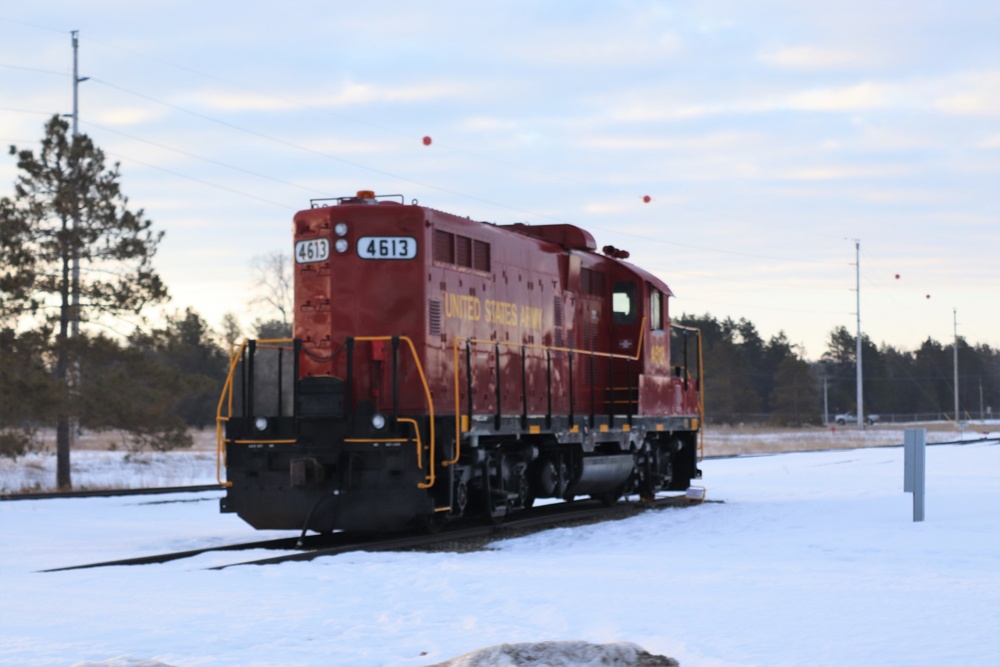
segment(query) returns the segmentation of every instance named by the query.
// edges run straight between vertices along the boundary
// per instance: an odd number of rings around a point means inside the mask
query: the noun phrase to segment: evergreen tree
[[[45,335],[37,332],[25,332],[18,335],[12,328],[1,328],[0,333],[0,456],[15,458],[34,447],[37,426],[53,419],[56,413],[56,407],[52,399],[55,394],[45,361]]]
[[[706,417],[717,423],[743,421],[758,414],[762,408],[760,395],[753,384],[754,369],[742,345],[745,333],[752,341],[749,347],[754,348],[759,339],[753,326],[744,320],[738,323],[730,319],[720,321],[707,314],[703,316],[682,315],[673,321],[680,325],[697,328],[701,331],[706,388]],[[672,365],[678,365],[679,346],[676,341],[672,343]],[[690,352],[689,365],[694,363],[693,348]]]
[[[819,398],[815,379],[807,362],[791,354],[780,362],[775,377],[775,387],[770,396],[770,401],[772,408],[772,423],[789,426],[820,423]]]
[[[96,431],[121,430],[126,448],[133,453],[146,448],[160,451],[190,446],[194,443],[179,410],[191,391],[191,378],[177,367],[163,361],[140,347],[124,345],[104,335],[90,336],[82,335],[72,340],[79,351],[81,383],[79,395],[76,401],[81,426]]]
[[[61,408],[57,420],[57,483],[60,488],[71,488],[69,452],[73,367],[78,363],[70,343],[71,323],[95,320],[104,315],[137,314],[147,305],[167,299],[166,288],[150,264],[163,234],[153,232],[142,211],[131,211],[120,189],[118,165],[106,166],[104,154],[86,135],[70,136],[68,123],[56,115],[48,121],[39,151],[10,149],[18,158],[14,197],[0,203],[0,241],[5,257],[19,258],[16,263],[5,267],[0,288],[3,292],[3,310],[44,315],[54,334],[49,343],[55,362],[54,380],[61,394],[56,402]],[[79,277],[71,270],[75,260],[80,263]]]
[[[218,398],[228,372],[228,355],[212,340],[213,336],[206,322],[193,309],[187,308],[183,315],[178,313],[166,318],[166,326],[148,334],[136,333],[130,339],[131,346],[143,351],[155,361],[176,371],[180,376],[180,399],[174,404],[173,412],[188,425],[201,429],[214,421]]]

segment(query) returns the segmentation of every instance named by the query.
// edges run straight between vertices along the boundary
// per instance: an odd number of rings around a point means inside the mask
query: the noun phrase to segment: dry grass
[[[73,446],[73,450],[94,451],[104,451],[127,450],[124,434],[119,431],[108,431],[106,432],[86,432],[78,436],[78,440]],[[201,430],[191,430],[190,433],[194,440],[194,445],[189,451],[216,451],[216,432],[213,427]],[[38,432],[38,440],[41,444],[42,451],[54,452],[56,447],[56,433],[52,428]]]
[[[843,426],[787,428],[764,426],[707,426],[704,432],[704,457],[723,456],[858,448],[902,445],[905,428],[925,428],[928,433],[928,442],[944,442],[960,438],[960,430],[955,424],[934,422],[917,424],[879,425],[871,427]],[[974,431],[989,432],[989,426],[970,425],[965,428],[966,433]]]
[[[960,431],[956,425],[946,422],[914,423],[913,424],[881,425],[860,429],[856,426],[806,427],[791,428],[747,425],[733,426],[706,426],[704,434],[704,456],[716,456],[858,448],[901,445],[905,428],[927,428],[929,443],[958,439]],[[122,433],[115,431],[98,433],[83,433],[74,447],[75,450],[99,451],[126,450]],[[191,451],[216,451],[216,434],[214,429],[191,430],[195,443]],[[39,433],[44,451],[55,452],[55,431],[51,430]],[[991,430],[989,425],[969,424],[965,429],[966,433],[976,431],[987,432]]]

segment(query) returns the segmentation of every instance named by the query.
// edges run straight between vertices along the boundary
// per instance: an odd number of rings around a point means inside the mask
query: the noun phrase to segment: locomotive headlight
[[[266,431],[268,427],[269,423],[267,418],[263,417],[259,417],[254,420],[254,425],[257,431],[262,432]]]
[[[386,424],[386,419],[384,415],[376,414],[372,416],[371,423],[372,427],[376,430],[380,430],[384,428]]]
[[[339,222],[335,225],[334,230],[337,235],[338,236],[342,237],[346,235],[348,231],[348,225],[344,222]]]
[[[349,244],[346,239],[341,238],[336,241],[334,245],[337,252],[342,253],[346,252],[348,250]]]

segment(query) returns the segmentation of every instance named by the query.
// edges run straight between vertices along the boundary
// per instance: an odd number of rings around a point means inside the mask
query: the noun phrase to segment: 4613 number
[[[358,255],[364,259],[412,259],[416,257],[417,251],[417,242],[415,238],[409,237],[375,237],[362,237],[358,240],[357,249]]]

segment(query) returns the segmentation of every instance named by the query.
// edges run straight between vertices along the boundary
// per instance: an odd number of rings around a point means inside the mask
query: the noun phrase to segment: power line
[[[328,192],[304,186],[234,165],[203,156],[181,149],[145,139],[101,125],[91,122],[85,122],[86,125],[108,132],[179,154],[236,171],[268,180],[280,184],[296,188],[316,194],[328,195]]]
[[[320,112],[337,118],[403,137],[412,137],[410,133],[343,114],[243,84],[215,75],[106,42],[88,39],[96,44],[135,55],[157,63],[228,85],[243,90],[275,99],[302,108]],[[736,216],[669,202],[661,202],[666,206],[712,216],[725,220],[730,220],[813,236],[832,239],[843,239],[843,236],[789,226],[755,220],[742,216]],[[519,164],[445,143],[440,145],[452,150],[482,159],[592,188],[599,187],[598,184]],[[414,183],[453,194],[464,195],[413,181]],[[485,203],[501,206],[503,205],[479,199]],[[538,214],[530,213],[539,217],[545,217]]]
[[[65,77],[70,76],[68,73],[42,69],[38,68],[33,68],[15,65],[0,63],[0,67],[8,69],[14,69],[23,71],[53,75]]]
[[[344,164],[414,184],[423,187],[543,219],[569,224],[578,224],[563,218],[528,211],[494,201],[437,186],[372,167],[282,139],[205,114],[189,109],[92,77],[92,81],[166,107],[290,148],[333,160]],[[840,265],[839,262],[785,258],[719,249],[663,240],[658,238],[590,225],[590,228],[663,244],[725,254],[729,254],[785,262],[801,262],[830,265]]]
[[[178,172],[151,164],[129,157],[107,151],[104,151],[106,154],[152,169],[166,173],[211,187],[269,204],[294,211],[298,211],[300,207],[290,206],[284,203],[263,198],[222,185],[194,177]]]
[[[834,315],[842,316],[851,314],[846,312],[786,308],[763,306],[757,306],[747,303],[736,304],[703,299],[698,299],[698,303],[705,303],[725,306],[737,308],[744,308],[750,310],[762,310],[784,312],[815,314]],[[674,297],[675,301],[680,298]]]

